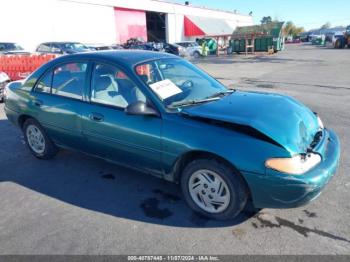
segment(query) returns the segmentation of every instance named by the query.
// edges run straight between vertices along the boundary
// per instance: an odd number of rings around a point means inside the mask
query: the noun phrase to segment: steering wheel
[[[186,89],[192,88],[194,85],[194,84],[191,80],[187,80],[183,82],[180,86],[181,88]]]

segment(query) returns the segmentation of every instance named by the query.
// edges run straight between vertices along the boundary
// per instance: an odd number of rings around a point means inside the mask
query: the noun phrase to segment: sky
[[[255,23],[259,23],[263,16],[269,16],[284,21],[293,21],[298,26],[302,26],[307,30],[321,27],[325,23],[330,22],[332,26],[345,26],[350,25],[350,0],[249,0],[188,0],[192,5],[227,10],[231,11],[236,10],[241,13],[246,14],[252,11]],[[170,2],[184,3],[186,0],[166,0]]]

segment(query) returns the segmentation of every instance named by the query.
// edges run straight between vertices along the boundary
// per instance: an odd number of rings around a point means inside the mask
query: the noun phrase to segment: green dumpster
[[[318,37],[314,37],[312,40],[312,45],[324,45],[326,44],[325,39],[325,37],[321,36],[316,36]]]
[[[239,27],[236,28],[231,37],[230,44],[230,48],[231,52],[236,52],[238,53],[246,51],[246,43],[250,46],[254,44],[254,52],[266,52],[272,49],[276,52],[284,50],[284,39],[282,31],[283,26],[285,22],[272,22],[267,24],[262,25]]]

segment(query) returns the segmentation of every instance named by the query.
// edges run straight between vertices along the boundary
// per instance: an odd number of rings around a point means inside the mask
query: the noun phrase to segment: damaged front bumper
[[[322,158],[322,162],[315,167],[313,169],[302,175],[292,175],[284,174],[267,168],[265,175],[261,175],[246,173],[244,175],[250,188],[253,202],[255,207],[260,208],[292,208],[301,206],[306,204],[318,197],[324,188],[335,174],[338,168],[340,157],[340,142],[338,137],[333,131],[325,130],[325,136],[319,147],[323,150]]]

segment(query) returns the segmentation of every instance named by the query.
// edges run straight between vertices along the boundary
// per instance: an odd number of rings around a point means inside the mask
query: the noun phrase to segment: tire
[[[343,48],[342,41],[338,39],[337,41],[336,39],[335,46],[334,44],[335,49],[342,49]]]
[[[197,50],[196,53],[195,51],[193,55],[194,57],[194,58],[198,59],[201,55]]]
[[[30,118],[25,121],[23,125],[23,130],[25,141],[29,149],[34,156],[40,159],[50,159],[54,157],[57,153],[58,149],[52,141],[47,135],[45,131],[41,125],[34,119]]]
[[[233,168],[214,159],[200,159],[193,161],[186,166],[182,173],[181,180],[181,187],[184,198],[188,205],[197,213],[212,219],[221,220],[227,220],[235,218],[244,208],[247,202],[248,196],[248,191],[240,174]],[[207,204],[211,201],[217,203],[221,202],[220,205]],[[213,193],[216,189],[218,193]],[[206,177],[202,175],[206,173]],[[205,184],[208,180],[209,184]],[[195,185],[200,184],[199,187]]]

